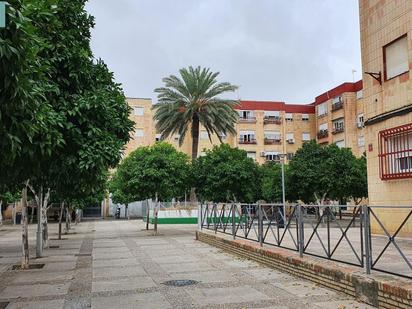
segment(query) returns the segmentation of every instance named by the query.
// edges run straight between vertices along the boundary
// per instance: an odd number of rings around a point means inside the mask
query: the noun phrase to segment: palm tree
[[[179,70],[181,78],[172,75],[163,79],[165,86],[154,90],[158,95],[158,104],[154,105],[155,113],[154,118],[156,122],[156,129],[161,135],[161,140],[171,135],[179,134],[179,145],[181,146],[188,130],[190,127],[192,140],[192,160],[196,159],[198,152],[199,130],[200,123],[208,131],[210,141],[212,134],[216,134],[222,143],[222,134],[236,134],[235,125],[238,115],[234,108],[239,102],[235,100],[226,100],[217,97],[225,92],[234,92],[238,87],[227,82],[218,83],[216,79],[220,72],[213,73],[207,68],[195,67],[191,67]]]

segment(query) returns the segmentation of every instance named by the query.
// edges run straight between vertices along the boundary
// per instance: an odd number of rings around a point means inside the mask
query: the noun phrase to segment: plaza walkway
[[[294,308],[319,308],[359,309],[372,307],[357,302],[349,297],[246,260],[242,260],[194,239],[195,226],[169,225],[159,225],[160,236],[152,236],[152,232],[145,231],[143,221],[98,221],[84,222],[74,227],[69,235],[64,235],[64,240],[51,240],[51,248],[44,251],[45,258],[31,260],[33,264],[44,264],[44,268],[25,271],[11,270],[12,265],[19,262],[20,246],[20,227],[0,226],[0,308],[182,308],[274,308],[279,309]],[[166,281],[184,279],[193,280],[198,283],[187,286],[167,286]],[[57,225],[50,224],[51,238],[56,238]],[[30,242],[34,244],[35,225],[30,227]]]

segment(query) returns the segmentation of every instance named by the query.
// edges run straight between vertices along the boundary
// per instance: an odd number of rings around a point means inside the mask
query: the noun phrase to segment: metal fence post
[[[263,216],[262,211],[261,204],[258,204],[258,235],[260,246],[263,246]]]
[[[364,227],[363,225],[364,231],[364,236],[365,240],[364,243],[365,249],[364,247],[365,257],[365,270],[367,274],[371,274],[371,254],[370,233],[370,219],[369,208],[365,205],[363,205],[362,208],[364,223]]]
[[[213,211],[214,209],[213,214],[214,229],[215,235],[217,232],[217,228],[216,221],[217,217],[216,215],[217,209],[217,205],[215,202],[213,205]]]
[[[303,256],[304,248],[304,225],[302,212],[302,208],[301,204],[299,204],[297,205],[298,219],[298,245],[299,255],[302,259]]]
[[[236,222],[235,218],[236,212],[236,206],[237,206],[236,204],[232,204],[232,235],[234,240],[236,237]]]

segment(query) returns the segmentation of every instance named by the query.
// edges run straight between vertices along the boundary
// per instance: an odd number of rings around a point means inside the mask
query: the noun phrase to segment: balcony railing
[[[343,132],[344,132],[344,126],[340,126],[342,127],[337,127],[333,129],[332,134],[337,134]]]
[[[264,138],[264,144],[267,145],[281,144],[281,139],[279,138]]]
[[[264,119],[264,124],[281,124],[282,120],[281,117],[277,116],[265,116]]]
[[[318,139],[322,139],[328,137],[328,130],[320,130],[319,132],[318,130],[317,137]]]
[[[257,144],[256,139],[240,139],[239,142],[239,144]]]
[[[256,117],[239,117],[239,122],[248,123],[255,123],[256,121]]]
[[[332,106],[332,111],[335,111],[340,109],[343,108],[343,101],[338,101],[340,102],[333,103]]]

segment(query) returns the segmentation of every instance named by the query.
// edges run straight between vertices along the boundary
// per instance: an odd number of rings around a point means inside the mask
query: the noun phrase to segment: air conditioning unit
[[[261,151],[260,154],[261,157],[265,157],[266,156],[264,151]]]
[[[295,140],[293,139],[289,139],[286,141],[290,144],[294,144]]]
[[[358,128],[363,128],[364,126],[363,122],[358,122],[357,125]]]

